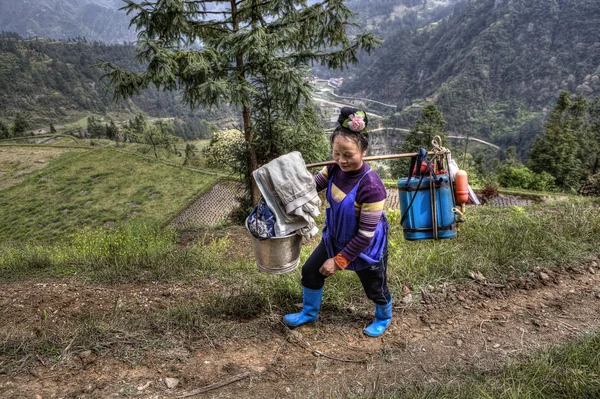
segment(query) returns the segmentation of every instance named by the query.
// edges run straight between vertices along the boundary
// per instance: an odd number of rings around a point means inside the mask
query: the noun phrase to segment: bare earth
[[[360,331],[370,322],[370,313],[349,306],[345,315],[331,313],[325,303],[319,322],[291,331],[281,325],[278,311],[247,321],[232,320],[231,328],[241,327],[242,323],[254,323],[259,327],[257,336],[219,340],[202,339],[176,349],[148,349],[137,364],[125,363],[112,356],[103,356],[78,348],[66,349],[62,360],[52,364],[40,358],[29,366],[0,375],[0,398],[175,398],[199,388],[238,376],[246,378],[192,397],[249,398],[341,397],[358,392],[371,392],[374,383],[385,389],[409,381],[436,382],[445,377],[449,368],[473,367],[490,369],[521,358],[536,349],[556,344],[583,333],[597,329],[600,323],[600,269],[597,257],[576,267],[558,271],[540,269],[504,285],[481,281],[459,286],[446,286],[429,293],[414,294],[415,300],[407,305],[399,298],[395,301],[393,324],[381,339],[365,338]],[[94,285],[71,279],[59,279],[5,284],[0,287],[0,325],[14,327],[15,331],[33,333],[40,322],[40,309],[47,309],[51,322],[67,325],[84,312],[101,316],[110,314],[116,298],[120,298],[122,311],[145,314],[194,299],[219,289],[217,281],[200,284]],[[166,378],[177,378],[178,384],[169,390]],[[0,358],[0,370],[7,360]]]

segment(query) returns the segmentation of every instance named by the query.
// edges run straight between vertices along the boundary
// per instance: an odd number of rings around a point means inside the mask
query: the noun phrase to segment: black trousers
[[[380,262],[367,268],[355,272],[358,276],[366,293],[367,297],[379,305],[386,305],[391,299],[391,295],[387,286],[387,260],[388,256],[387,246]],[[302,268],[302,285],[308,288],[317,290],[323,288],[326,277],[319,272],[320,268],[329,257],[328,257],[324,243],[321,242],[306,261]]]

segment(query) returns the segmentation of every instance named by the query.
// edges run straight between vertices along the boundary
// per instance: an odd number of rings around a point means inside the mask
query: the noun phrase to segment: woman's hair
[[[341,109],[338,119],[339,124],[331,135],[330,138],[330,143],[332,146],[336,137],[340,136],[348,138],[356,143],[361,151],[366,151],[369,144],[368,135],[365,131],[368,124],[368,118],[365,112],[353,107],[345,107]],[[365,115],[362,119],[364,122],[364,128],[362,131],[355,131],[348,127],[343,126],[351,116],[355,115],[359,110]]]

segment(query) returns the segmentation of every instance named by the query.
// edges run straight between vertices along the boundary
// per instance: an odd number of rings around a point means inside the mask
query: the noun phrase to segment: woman
[[[366,113],[355,108],[344,107],[338,119],[339,125],[331,136],[332,153],[335,165],[326,167],[314,177],[318,192],[327,188],[327,199],[330,205],[326,212],[326,219],[322,240],[302,268],[303,308],[302,312],[284,315],[283,321],[290,327],[294,327],[317,320],[322,298],[325,279],[340,270],[353,270],[358,276],[364,288],[367,297],[375,303],[375,320],[363,330],[366,335],[373,337],[381,336],[390,323],[392,315],[392,298],[387,286],[387,238],[388,224],[383,212],[386,195],[386,191],[380,178],[363,159],[368,149],[367,118]]]

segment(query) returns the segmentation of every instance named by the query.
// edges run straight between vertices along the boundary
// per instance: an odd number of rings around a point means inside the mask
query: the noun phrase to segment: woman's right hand
[[[330,258],[325,261],[321,267],[320,266],[319,272],[326,277],[328,277],[336,273],[340,269],[335,263],[333,259],[334,258]]]

